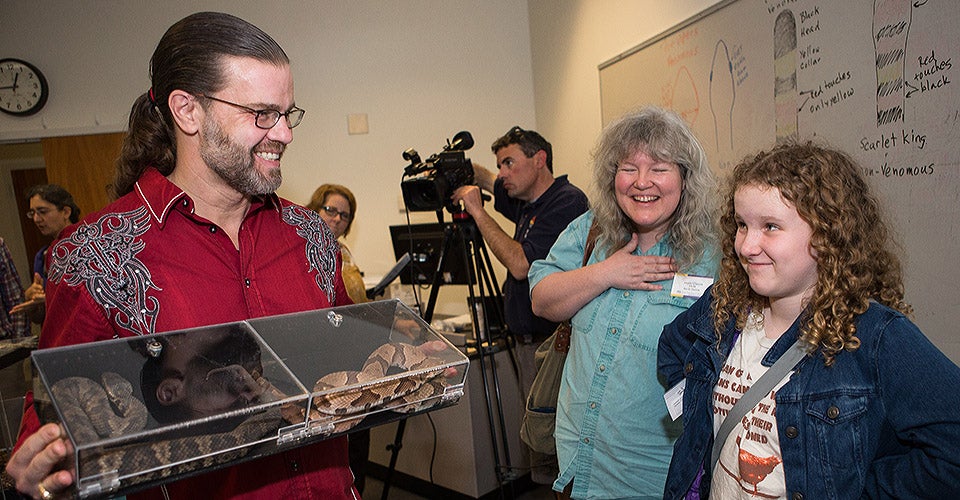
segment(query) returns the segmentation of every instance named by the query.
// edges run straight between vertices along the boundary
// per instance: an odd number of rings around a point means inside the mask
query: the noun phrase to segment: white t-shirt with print
[[[788,381],[793,372],[789,372],[742,420],[740,425],[733,428],[723,446],[718,463],[714,470],[710,496],[711,500],[770,498],[786,498],[785,479],[775,417],[776,408],[775,395],[777,390]],[[714,422],[714,436],[719,429],[729,411],[756,380],[769,369],[760,363],[776,340],[765,337],[761,314],[752,314],[723,367],[713,394]]]

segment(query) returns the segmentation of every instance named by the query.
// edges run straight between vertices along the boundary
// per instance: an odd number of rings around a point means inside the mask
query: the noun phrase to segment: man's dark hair
[[[498,151],[512,144],[517,144],[523,152],[527,158],[533,157],[538,151],[543,150],[546,154],[546,164],[549,171],[553,173],[552,160],[552,148],[551,144],[535,131],[522,129],[518,126],[514,126],[503,136],[499,138],[492,144],[491,149],[495,155]]]
[[[71,207],[71,213],[68,220],[72,223],[78,223],[80,216],[80,210],[73,197],[66,189],[56,184],[42,184],[31,187],[27,193],[26,198],[27,202],[35,196],[39,196],[43,200],[54,205],[61,210],[65,207]]]
[[[274,39],[252,24],[232,15],[214,12],[201,12],[189,16],[172,25],[161,38],[150,61],[151,88],[135,100],[130,113],[128,129],[117,164],[117,171],[112,188],[113,196],[117,198],[131,191],[133,186],[147,167],[154,166],[164,175],[170,174],[175,166],[176,156],[174,122],[166,101],[172,91],[180,90],[195,94],[213,94],[222,89],[225,83],[221,65],[223,56],[247,57],[279,66],[289,64],[289,58]]]

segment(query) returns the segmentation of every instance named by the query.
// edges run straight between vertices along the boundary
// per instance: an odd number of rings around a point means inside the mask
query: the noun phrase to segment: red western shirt
[[[332,233],[314,212],[273,195],[254,199],[239,229],[239,251],[221,228],[194,213],[194,200],[152,167],[143,174],[133,191],[65,231],[50,253],[51,266],[47,286],[47,310],[39,348],[67,345],[238,321],[258,317],[351,304],[341,278],[339,247]],[[348,464],[346,438],[336,438],[165,485],[172,498],[357,498]],[[20,440],[35,432],[40,425],[28,393]],[[160,497],[159,488],[144,492],[143,497]]]

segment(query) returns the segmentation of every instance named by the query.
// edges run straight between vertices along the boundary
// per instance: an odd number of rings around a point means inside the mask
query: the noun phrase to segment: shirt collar
[[[169,212],[178,204],[182,204],[185,211],[192,213],[193,200],[181,189],[169,180],[153,167],[148,167],[136,183],[135,190],[148,209],[152,217],[162,229]],[[280,215],[282,208],[279,198],[274,192],[268,195],[254,196],[251,201],[250,213],[263,208],[272,208]]]
[[[535,206],[543,201],[552,199],[564,184],[568,184],[567,175],[562,175],[555,178],[553,183],[537,198],[527,203],[528,206]]]

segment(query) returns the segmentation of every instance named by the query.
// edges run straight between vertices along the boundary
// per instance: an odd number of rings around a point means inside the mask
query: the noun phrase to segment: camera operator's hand
[[[466,212],[476,219],[478,217],[478,213],[484,211],[482,201],[480,187],[473,185],[465,185],[455,190],[451,196],[451,200],[456,204],[462,202]]]

